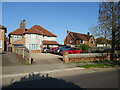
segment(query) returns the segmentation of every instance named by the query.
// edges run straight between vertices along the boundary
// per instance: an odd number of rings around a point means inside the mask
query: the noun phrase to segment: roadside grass
[[[120,65],[120,60],[109,60],[105,61],[96,61],[92,62],[95,64],[89,64],[77,66],[78,67],[91,68],[92,67],[101,68],[114,67],[119,67]]]

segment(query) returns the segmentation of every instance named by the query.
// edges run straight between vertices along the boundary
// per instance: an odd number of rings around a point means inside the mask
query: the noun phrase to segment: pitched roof
[[[73,32],[69,32],[69,33],[73,38],[77,40],[82,40],[87,41],[93,36],[91,35],[84,34]]]
[[[12,44],[25,44],[25,39],[22,39],[12,42]]]
[[[34,25],[34,26],[27,30],[26,33],[30,33],[39,34],[47,36],[52,36],[57,37],[57,36],[47,30],[42,27],[38,25]]]
[[[56,44],[54,45],[59,44],[55,41],[42,41],[43,44]]]
[[[4,29],[5,31],[6,34],[7,32],[7,28],[2,25],[0,25],[0,29]]]
[[[5,29],[7,28],[2,25],[0,25],[0,29]]]
[[[22,35],[27,29],[23,29],[19,28],[9,33],[10,34],[18,35]]]

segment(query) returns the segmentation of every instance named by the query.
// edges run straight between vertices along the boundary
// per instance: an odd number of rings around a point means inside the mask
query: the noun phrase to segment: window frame
[[[2,48],[2,40],[0,40],[0,48]]]

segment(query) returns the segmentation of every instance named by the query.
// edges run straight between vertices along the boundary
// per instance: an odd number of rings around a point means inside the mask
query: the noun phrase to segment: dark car
[[[71,48],[71,46],[61,46],[55,50],[54,53],[61,54],[59,53],[67,48]]]
[[[48,53],[49,53],[51,48],[49,47],[44,47],[43,50],[43,52]]]

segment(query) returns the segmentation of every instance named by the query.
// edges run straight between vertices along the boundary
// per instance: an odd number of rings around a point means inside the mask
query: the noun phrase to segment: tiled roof
[[[9,33],[10,34],[17,35],[21,35],[28,29],[23,29],[19,28],[15,30]]]
[[[5,33],[7,33],[7,28],[2,25],[0,25],[0,31],[1,29],[5,30]]]
[[[69,33],[73,38],[77,40],[82,40],[87,41],[93,36],[91,35],[84,34],[73,32],[69,32]]]
[[[14,42],[11,43],[13,44],[25,44],[25,39],[21,39],[19,40],[18,40]]]
[[[7,28],[2,25],[0,25],[0,29],[5,29]]]
[[[56,45],[59,44],[55,41],[42,41],[43,44],[54,44]]]
[[[32,33],[39,34],[47,36],[50,36],[57,37],[57,36],[47,30],[42,27],[38,25],[34,25],[34,26],[27,30],[26,33]]]

